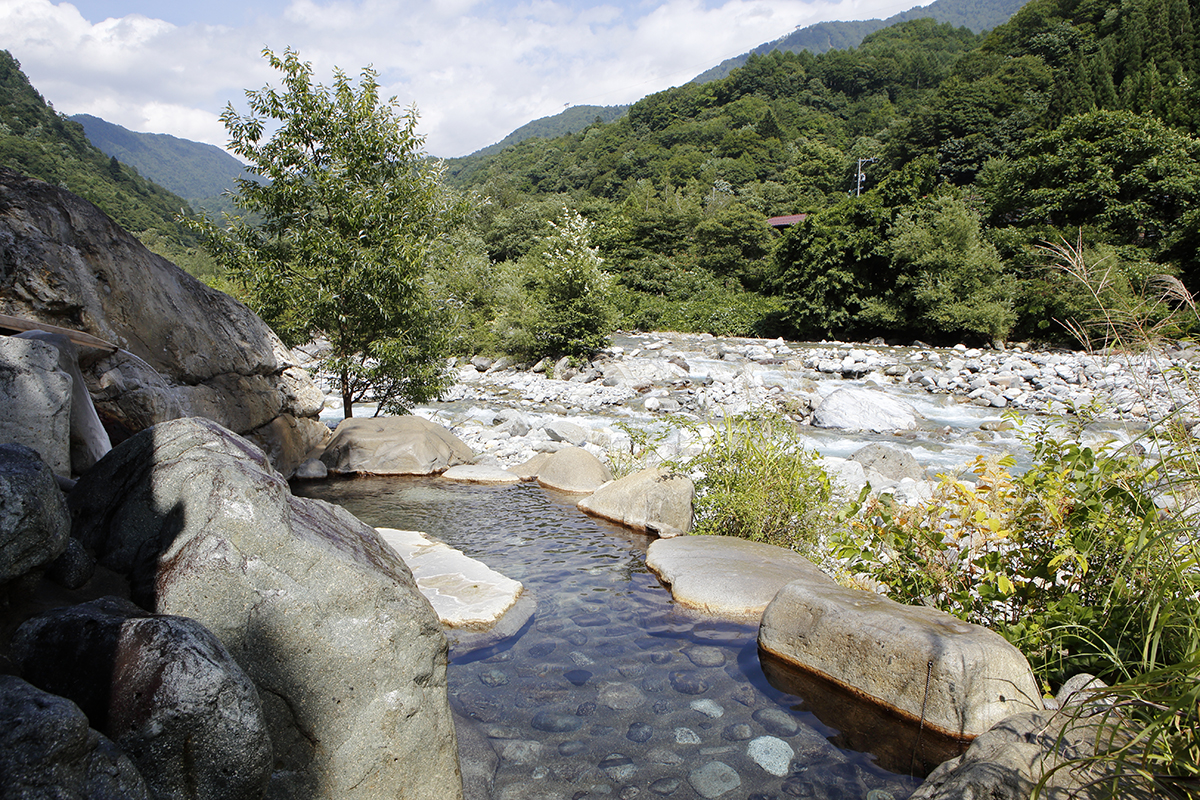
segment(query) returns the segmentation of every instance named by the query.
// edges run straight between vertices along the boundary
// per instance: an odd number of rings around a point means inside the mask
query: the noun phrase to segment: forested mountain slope
[[[484,241],[493,260],[520,258],[542,217],[563,204],[579,209],[597,224],[594,239],[623,290],[622,304],[643,327],[664,326],[664,305],[707,296],[710,307],[745,310],[728,327],[802,337],[891,335],[946,339],[1064,335],[1058,321],[1084,317],[1086,293],[1048,270],[1039,243],[1081,239],[1090,259],[1111,266],[1110,299],[1123,302],[1157,273],[1177,274],[1192,291],[1200,289],[1196,253],[1200,238],[1200,95],[1195,28],[1200,0],[1131,0],[1119,6],[1088,0],[1033,0],[986,37],[929,19],[912,20],[872,33],[856,48],[818,54],[777,52],[752,58],[724,79],[673,88],[642,99],[623,118],[550,140],[529,140],[469,165],[451,161],[451,180],[495,199],[485,216]],[[805,221],[772,240],[765,217],[807,213]],[[695,317],[672,324],[710,325]]]
[[[966,27],[977,33],[995,28],[1008,20],[1027,0],[936,0],[928,5],[915,7],[883,20],[835,21],[822,22],[800,28],[776,40],[762,44],[743,54],[726,60],[696,77],[692,82],[703,83],[727,76],[734,68],[744,65],[751,55],[765,55],[773,51],[792,52],[808,51],[817,54],[830,50],[857,47],[867,35],[881,29],[914,19],[929,18],[958,27]]]
[[[185,199],[146,179],[90,143],[81,125],[57,114],[31,85],[16,60],[6,51],[0,51],[0,163],[25,174],[63,187],[95,204],[154,250],[181,264],[202,271],[208,267],[207,259],[195,252],[196,238],[177,221],[177,215],[193,213]]]
[[[140,174],[186,199],[196,207],[204,207],[227,191],[235,190],[237,177],[246,177],[243,164],[223,150],[215,146],[178,138],[171,135],[135,132],[90,115],[80,114],[69,118],[82,126],[89,140],[105,154],[137,169]]]

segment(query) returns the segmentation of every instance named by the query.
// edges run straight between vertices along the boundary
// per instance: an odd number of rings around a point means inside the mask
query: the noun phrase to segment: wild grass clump
[[[807,552],[828,529],[832,518],[832,486],[815,453],[805,447],[793,423],[780,416],[753,415],[727,418],[716,426],[715,433],[700,453],[683,465],[683,469],[696,476],[696,499],[694,505],[694,533],[742,537]]]
[[[649,466],[661,466],[690,476],[695,483],[693,533],[734,536],[808,552],[830,530],[837,516],[832,503],[833,487],[815,452],[806,448],[795,424],[779,415],[753,414],[728,417],[705,424],[683,420],[651,430],[622,426],[630,436],[628,448],[608,453],[613,472],[619,477]]]

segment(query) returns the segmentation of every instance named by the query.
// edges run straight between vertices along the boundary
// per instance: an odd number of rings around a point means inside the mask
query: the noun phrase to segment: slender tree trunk
[[[353,400],[350,388],[348,368],[344,367],[341,370],[340,380],[344,414],[344,418],[351,418],[353,415]]]

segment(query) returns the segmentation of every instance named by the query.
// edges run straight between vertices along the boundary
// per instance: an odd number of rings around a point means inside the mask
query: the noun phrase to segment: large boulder
[[[597,457],[581,447],[567,447],[550,454],[537,471],[536,480],[544,487],[567,493],[580,494],[590,494],[612,479],[611,471]]]
[[[69,496],[75,534],[111,569],[129,575],[133,599],[149,611],[191,617],[212,631],[259,688],[275,752],[268,798],[453,798],[461,796],[454,730],[446,694],[447,643],[436,614],[418,590],[408,568],[376,532],[341,509],[319,501],[295,498],[259,449],[208,420],[184,419],[157,425],[118,446],[81,479]]]
[[[62,189],[0,168],[0,313],[81,331],[118,346],[117,352],[91,351],[81,358],[81,368],[100,415],[112,431],[134,432],[167,419],[203,415],[240,434],[262,428],[282,414],[289,414],[316,432],[324,396],[265,322],[231,297],[210,288],[146,248],[93,205]]]
[[[577,505],[583,512],[641,531],[657,533],[660,537],[667,538],[688,532],[692,522],[693,483],[687,476],[660,468],[648,468],[603,485],[592,494],[580,500]]]
[[[917,724],[923,731],[957,742],[969,741],[1009,715],[1042,708],[1039,690],[1025,657],[998,634],[927,607],[903,605],[875,593],[845,588],[830,581],[800,581],[787,584],[775,597],[763,614],[758,641],[761,650],[801,670],[821,677],[889,709],[893,714]]]
[[[70,531],[70,520],[65,499],[52,473],[36,452],[21,444],[0,444],[0,586],[53,561],[66,549]]]
[[[47,693],[14,676],[0,675],[0,796],[7,798],[80,798],[88,800],[151,800],[152,796],[131,760],[108,739],[89,727],[87,716],[70,700]]]
[[[470,448],[445,428],[418,416],[351,418],[341,421],[320,458],[332,474],[423,475],[441,473],[451,467],[469,462],[475,456]]]
[[[262,796],[271,773],[272,751],[257,689],[213,634],[194,620],[174,616],[152,615],[123,599],[108,597],[76,606],[56,609],[24,623],[13,638],[12,653],[24,676],[38,688],[73,700],[87,716],[91,726],[110,738],[132,758],[156,797],[184,800],[253,800]]]
[[[815,408],[812,423],[816,427],[881,433],[916,428],[918,415],[910,405],[879,390],[851,387],[839,389],[828,396]]]
[[[891,481],[900,481],[906,479],[925,480],[925,471],[909,452],[877,443],[872,443],[858,450],[850,456],[850,460],[861,465],[863,469],[872,471]]]
[[[676,602],[682,606],[725,617],[757,619],[779,590],[793,581],[803,580],[834,585],[832,580],[805,558],[785,548],[738,538],[719,536],[686,536],[652,541],[647,552],[647,566],[669,587]]]
[[[72,379],[58,364],[59,352],[47,343],[12,337],[0,337],[0,398],[4,411],[0,416],[0,441],[19,443],[35,450],[55,474],[71,476],[70,444]]]
[[[55,347],[59,355],[59,369],[71,376],[72,383],[70,423],[70,457],[72,474],[82,474],[92,467],[99,459],[111,449],[110,439],[102,424],[96,411],[79,366],[77,347],[65,334],[33,330],[17,334],[17,338],[30,339],[44,342]]]

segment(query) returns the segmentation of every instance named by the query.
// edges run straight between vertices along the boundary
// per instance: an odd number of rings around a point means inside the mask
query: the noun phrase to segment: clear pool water
[[[806,710],[802,700],[770,687],[758,662],[756,627],[718,620],[679,609],[644,563],[650,538],[581,515],[571,498],[528,484],[499,488],[462,485],[438,479],[358,478],[303,485],[296,490],[340,504],[373,526],[422,530],[521,582],[537,609],[528,623],[509,639],[482,649],[452,648],[448,691],[455,710],[477,727],[497,756],[492,797],[505,800],[537,800],[593,798],[866,798],[880,800],[906,797],[921,781],[882,769],[870,755],[840,749],[829,740],[838,734]]]

